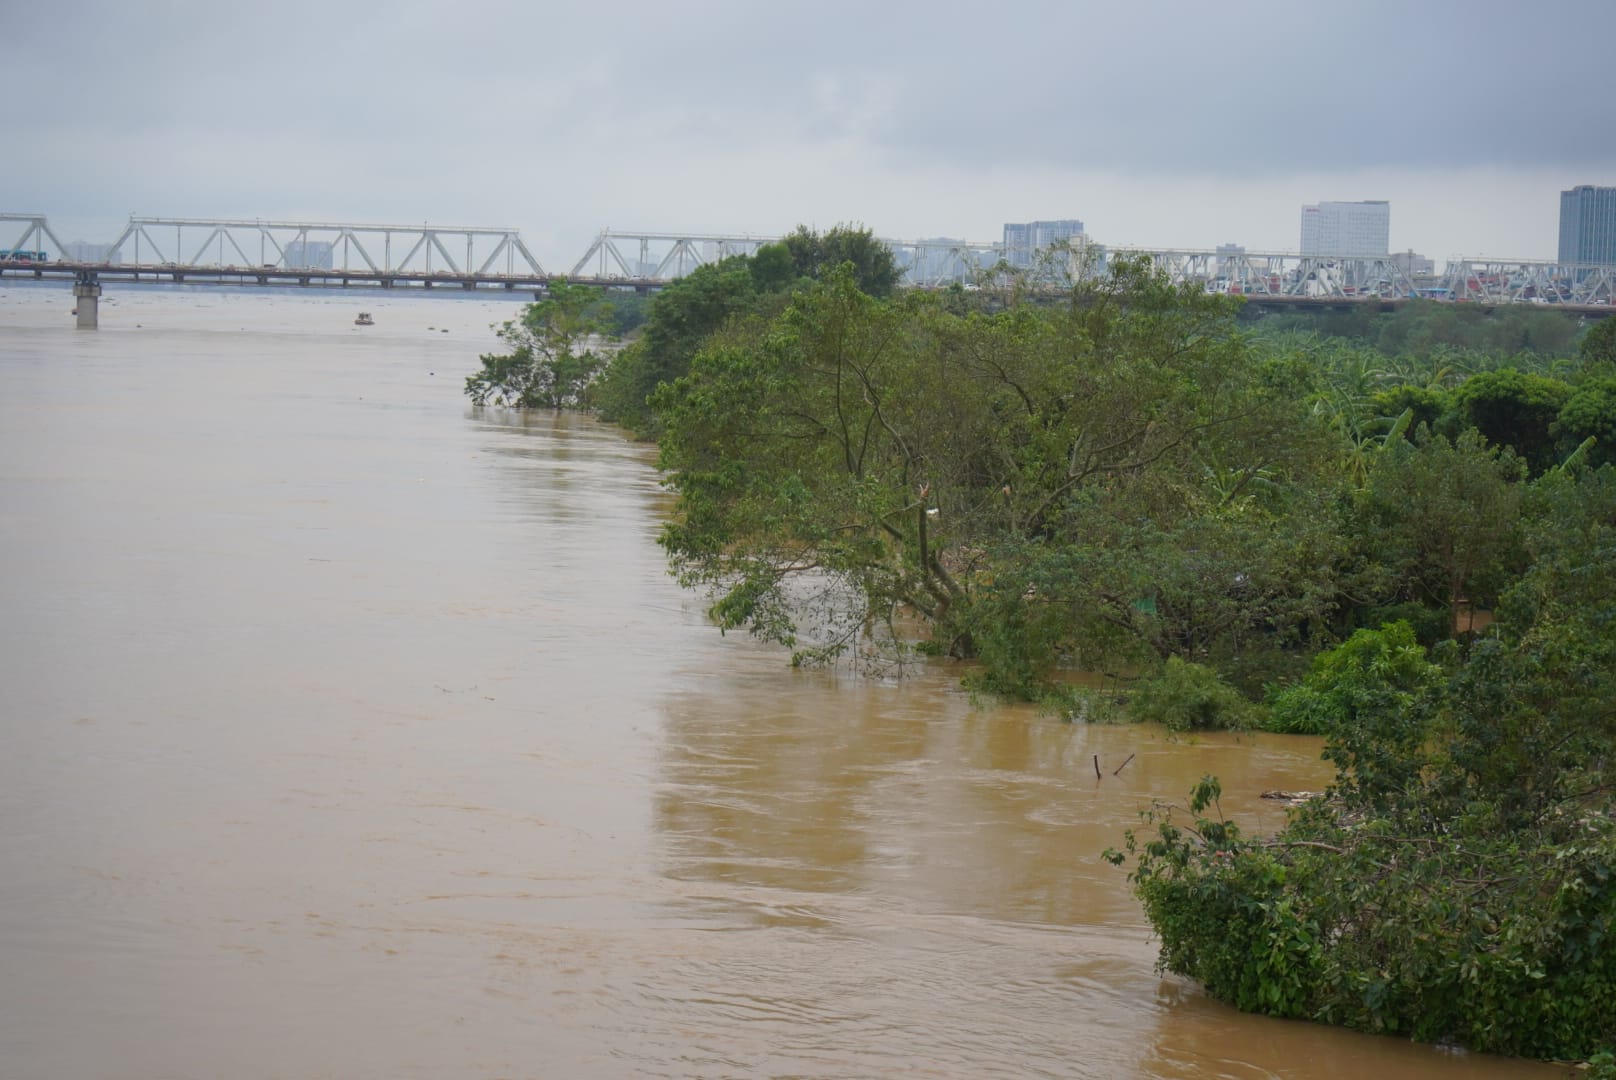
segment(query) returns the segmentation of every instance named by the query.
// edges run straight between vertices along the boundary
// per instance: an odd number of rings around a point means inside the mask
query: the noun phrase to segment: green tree
[[[1595,465],[1616,462],[1616,375],[1592,378],[1582,382],[1565,402],[1550,430],[1557,440],[1557,448],[1563,458],[1590,437],[1596,441],[1589,454],[1589,461]]]
[[[1585,368],[1603,368],[1608,372],[1612,369],[1616,369],[1616,318],[1607,316],[1594,323],[1583,335],[1578,346],[1580,357]]]
[[[881,298],[890,296],[901,275],[890,249],[867,229],[850,225],[838,225],[822,235],[802,225],[785,238],[782,245],[790,256],[798,276],[818,280],[844,263],[851,263],[854,283],[866,295]]]
[[[752,258],[738,256],[702,266],[658,292],[651,301],[648,319],[639,339],[613,357],[596,399],[603,419],[622,424],[642,435],[655,435],[658,426],[649,406],[650,395],[661,385],[673,381],[687,373],[692,359],[705,342],[734,319],[744,317],[758,308],[760,292]]]
[[[1451,394],[1441,389],[1407,384],[1403,384],[1376,392],[1371,398],[1370,407],[1377,419],[1389,429],[1391,425],[1390,418],[1400,417],[1406,409],[1411,411],[1404,437],[1412,438],[1420,426],[1434,427],[1442,416],[1451,409]]]
[[[1395,442],[1379,457],[1361,502],[1360,532],[1364,546],[1400,585],[1400,597],[1448,609],[1450,633],[1460,633],[1462,608],[1468,603],[1489,604],[1508,578],[1518,546],[1523,465],[1511,450],[1490,447],[1478,432],[1469,429],[1454,442],[1422,430],[1416,443]]]
[[[1430,664],[1404,628],[1360,636],[1320,659],[1305,688],[1330,719],[1327,753],[1339,771],[1328,793],[1300,808],[1274,838],[1248,837],[1216,811],[1220,788],[1211,778],[1196,786],[1188,809],[1159,807],[1148,814],[1151,834],[1127,836],[1126,852],[1108,852],[1114,862],[1138,858],[1131,880],[1162,943],[1161,966],[1201,981],[1213,995],[1250,1011],[1317,1020],[1517,1056],[1585,1060],[1608,1072],[1616,1045],[1616,955],[1608,938],[1616,919],[1616,654],[1610,614],[1616,607],[1616,470],[1557,470],[1531,486],[1525,544],[1532,564],[1507,597],[1497,628],[1461,658],[1452,648]]]
[[[1551,429],[1572,391],[1564,381],[1512,368],[1477,374],[1462,384],[1453,394],[1453,403],[1461,425],[1477,428],[1492,444],[1512,447],[1535,473],[1554,465],[1556,441]]]
[[[586,391],[603,366],[604,358],[596,348],[611,324],[612,309],[599,290],[554,279],[549,285],[547,298],[526,307],[520,320],[507,321],[499,328],[499,337],[512,349],[511,353],[482,355],[482,370],[466,379],[465,391],[476,405],[496,404],[522,408],[577,408],[583,404]]]
[[[667,422],[660,442],[663,466],[679,496],[679,514],[662,537],[684,584],[711,586],[719,596],[713,612],[725,627],[747,626],[760,635],[795,646],[799,610],[814,607],[808,596],[823,597],[823,649],[839,653],[871,620],[886,621],[900,603],[934,616],[960,591],[929,540],[934,503],[910,438],[917,373],[901,338],[907,306],[888,307],[860,292],[846,267],[795,298],[773,331],[756,346],[716,344],[697,354],[689,375],[659,390],[652,403]]]
[[[867,230],[842,225],[822,235],[801,226],[783,241],[762,246],[751,256],[736,256],[700,267],[662,290],[652,299],[642,336],[615,356],[594,398],[602,418],[625,425],[642,436],[656,436],[662,423],[649,404],[656,389],[685,375],[699,349],[735,323],[769,320],[781,311],[793,290],[806,286],[848,262],[858,287],[869,296],[888,296],[900,276],[890,250]]]
[[[1423,749],[1432,732],[1429,704],[1445,675],[1429,658],[1408,624],[1400,621],[1375,630],[1360,629],[1341,645],[1316,656],[1308,678],[1276,695],[1265,727],[1276,731],[1333,736],[1327,755],[1342,768],[1341,784],[1363,789],[1365,801],[1383,804],[1387,793],[1403,793],[1419,780],[1426,757]]]
[[[1328,455],[1328,431],[1309,414],[1299,386],[1307,365],[1269,358],[1239,335],[1226,302],[1172,286],[1144,266],[1120,262],[1111,277],[1081,286],[1066,307],[959,316],[924,293],[884,302],[860,292],[847,264],[795,299],[765,335],[703,350],[686,377],[658,393],[664,463],[680,512],[663,539],[685,583],[713,588],[720,621],[795,644],[808,597],[841,602],[838,618],[821,612],[813,640],[844,649],[867,627],[890,625],[899,613],[916,614],[941,652],[981,656],[1000,689],[1033,694],[1076,649],[1203,659],[1211,645],[1254,632],[1258,621],[1294,625],[1301,610],[1316,611],[1329,591],[1305,583],[1333,560],[1297,540],[1307,500],[1287,494]],[[1140,576],[1137,544],[1149,531],[1159,558],[1144,574],[1171,566],[1185,597]],[[1134,605],[1147,597],[1157,604],[1155,618],[1133,619]],[[1285,519],[1297,530],[1265,529]]]
[[[1365,307],[1347,314],[1324,312],[1302,316],[1289,316],[1275,322],[1284,329],[1307,329],[1329,337],[1355,339],[1390,357],[1421,359],[1457,353],[1487,353],[1506,356],[1525,354],[1541,357],[1567,356],[1574,351],[1579,324],[1574,316],[1539,305],[1519,305],[1488,309],[1475,305],[1412,299],[1393,312],[1371,314]]]

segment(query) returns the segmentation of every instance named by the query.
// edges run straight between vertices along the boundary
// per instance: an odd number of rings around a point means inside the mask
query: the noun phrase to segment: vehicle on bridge
[[[0,249],[0,261],[33,262],[46,262],[50,260],[47,252],[40,250]]]

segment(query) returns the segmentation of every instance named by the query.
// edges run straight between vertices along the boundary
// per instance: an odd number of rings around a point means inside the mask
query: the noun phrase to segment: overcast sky
[[[0,211],[44,211],[61,239],[112,240],[130,214],[517,227],[548,269],[568,269],[600,229],[778,235],[799,224],[862,223],[885,237],[999,240],[1004,221],[1078,217],[1105,244],[1205,248],[1232,241],[1263,250],[1296,250],[1301,204],[1326,200],[1390,199],[1392,247],[1432,255],[1555,256],[1560,190],[1581,183],[1616,185],[1616,1],[1541,8],[1515,0],[1222,3],[841,2],[482,2],[475,0],[172,2],[0,0],[7,75],[0,125],[11,163],[0,186]]]

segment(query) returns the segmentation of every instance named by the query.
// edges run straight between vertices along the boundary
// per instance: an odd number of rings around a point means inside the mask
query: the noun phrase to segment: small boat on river
[[[353,323],[358,326],[370,326],[375,324],[370,313],[366,312],[360,312]]]

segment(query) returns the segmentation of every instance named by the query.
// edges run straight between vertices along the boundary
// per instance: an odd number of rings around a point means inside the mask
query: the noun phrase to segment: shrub
[[[1559,576],[1563,565],[1589,569],[1608,554],[1603,532],[1572,530],[1569,510],[1536,542],[1541,561],[1515,591],[1534,594],[1448,670],[1431,662],[1405,623],[1363,632],[1319,658],[1309,679],[1274,703],[1278,723],[1319,723],[1330,732],[1325,754],[1338,771],[1326,797],[1307,802],[1273,838],[1247,838],[1217,813],[1218,784],[1209,777],[1195,787],[1188,809],[1157,807],[1148,812],[1149,840],[1128,833],[1125,852],[1107,852],[1113,863],[1138,858],[1131,880],[1161,941],[1160,967],[1200,981],[1212,995],[1253,1012],[1309,1019],[1511,1056],[1588,1061],[1594,1076],[1610,1074],[1616,1042],[1616,807],[1611,771],[1616,759],[1616,643],[1609,632],[1608,588],[1604,574]],[[1567,480],[1560,496],[1582,495],[1585,515],[1613,521],[1603,479],[1574,488]]]
[[[1206,730],[1247,727],[1254,716],[1254,707],[1210,668],[1170,656],[1159,676],[1139,683],[1129,703],[1130,716],[1135,720],[1162,722],[1170,731]]]
[[[1400,620],[1377,630],[1360,630],[1340,646],[1318,655],[1306,680],[1275,695],[1263,726],[1267,730],[1284,733],[1346,736],[1348,726],[1368,712],[1410,712],[1416,708],[1416,698],[1431,689],[1442,672],[1429,661],[1410,624]]]

